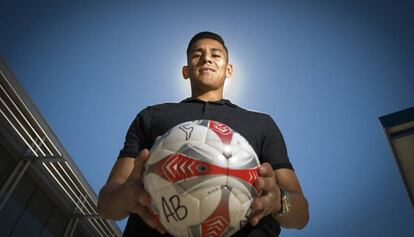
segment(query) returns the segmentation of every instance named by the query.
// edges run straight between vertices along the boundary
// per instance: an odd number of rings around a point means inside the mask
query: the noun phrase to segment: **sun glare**
[[[233,74],[231,78],[226,79],[225,85],[224,88],[224,98],[226,98],[234,102],[238,102],[241,101],[244,87],[244,80],[243,75],[242,66],[239,60],[232,54],[231,59],[230,57],[230,62],[233,66]]]

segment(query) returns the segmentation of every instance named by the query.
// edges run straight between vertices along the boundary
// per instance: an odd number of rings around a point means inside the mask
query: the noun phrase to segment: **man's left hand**
[[[253,212],[250,218],[250,223],[254,226],[264,217],[281,209],[280,191],[273,169],[269,163],[263,163],[258,169],[259,176],[254,183],[254,185],[258,193],[257,197],[255,199],[252,203]]]

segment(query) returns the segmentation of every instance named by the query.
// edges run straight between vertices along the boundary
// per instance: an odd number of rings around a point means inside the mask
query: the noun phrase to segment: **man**
[[[262,164],[259,169],[259,177],[254,184],[260,195],[252,203],[252,215],[248,224],[234,235],[253,237],[278,236],[281,227],[302,229],[307,223],[309,218],[307,201],[303,194],[299,183],[288,157],[284,141],[282,135],[271,117],[265,114],[249,111],[241,108],[227,100],[223,99],[223,90],[225,79],[231,77],[234,68],[228,62],[229,55],[223,40],[219,35],[209,32],[200,32],[191,39],[187,49],[187,65],[182,68],[183,77],[190,80],[192,96],[178,103],[167,103],[148,107],[140,112],[132,123],[127,133],[124,145],[104,187],[100,190],[98,205],[98,213],[105,218],[112,219],[121,219],[129,215],[129,219],[123,236],[160,236],[166,232],[162,226],[147,210],[150,200],[142,185],[142,175],[144,164],[149,155],[149,151],[156,138],[164,133],[170,128],[182,122],[200,119],[210,119],[222,122],[228,125],[247,139],[257,153]]]

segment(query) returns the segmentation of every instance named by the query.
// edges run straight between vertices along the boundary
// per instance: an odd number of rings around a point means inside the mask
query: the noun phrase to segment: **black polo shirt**
[[[248,141],[255,151],[260,161],[270,163],[274,169],[285,168],[294,170],[288,158],[285,143],[281,133],[274,121],[269,115],[261,113],[246,110],[224,99],[217,101],[213,101],[205,102],[201,100],[192,98],[188,98],[178,103],[166,103],[147,107],[138,114],[131,124],[127,133],[123,148],[120,152],[118,158],[129,157],[136,157],[140,150],[146,148],[150,149],[157,137],[162,135],[171,128],[183,122],[195,120],[206,119],[218,121],[227,125],[240,134]],[[261,220],[257,226],[253,227],[249,224],[233,236],[263,237],[272,236],[277,236],[280,232],[279,224],[271,217],[267,216]],[[124,236],[141,236],[145,237],[170,236],[169,234],[162,235],[157,231],[146,225],[137,214],[130,214],[128,222],[124,232]]]

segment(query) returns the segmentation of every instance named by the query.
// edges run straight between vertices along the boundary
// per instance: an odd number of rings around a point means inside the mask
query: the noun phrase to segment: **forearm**
[[[125,218],[128,214],[128,212],[124,206],[123,203],[122,192],[121,190],[122,184],[112,183],[107,183],[100,191],[99,195],[98,206],[97,205],[98,214],[106,219],[112,219],[119,220]]]
[[[289,192],[289,190],[286,191],[289,193],[290,207],[289,213],[285,216],[280,216],[272,215],[273,217],[280,225],[281,226],[285,228],[292,228],[301,229],[305,227],[309,220],[308,203],[306,199],[303,194],[303,193],[297,191],[293,191]]]

